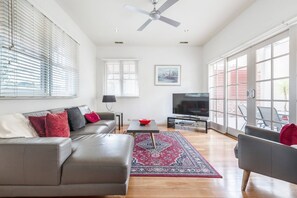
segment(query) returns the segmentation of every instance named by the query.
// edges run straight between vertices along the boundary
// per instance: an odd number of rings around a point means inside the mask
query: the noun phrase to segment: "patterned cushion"
[[[31,124],[39,136],[40,137],[45,137],[46,135],[46,128],[45,124],[46,120],[46,116],[29,116],[28,118]]]
[[[46,119],[46,136],[49,137],[70,137],[70,131],[68,123],[68,118],[66,110],[65,112],[57,114],[47,114]]]

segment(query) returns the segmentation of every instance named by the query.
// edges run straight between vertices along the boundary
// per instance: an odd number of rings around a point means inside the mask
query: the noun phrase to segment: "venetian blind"
[[[79,45],[74,40],[26,0],[0,0],[0,98],[21,97],[73,97],[77,96],[78,84],[77,49]]]

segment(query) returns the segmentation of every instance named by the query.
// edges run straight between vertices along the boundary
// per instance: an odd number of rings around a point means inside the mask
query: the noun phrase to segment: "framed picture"
[[[155,65],[155,85],[172,86],[177,86],[181,85],[181,66],[179,65]]]

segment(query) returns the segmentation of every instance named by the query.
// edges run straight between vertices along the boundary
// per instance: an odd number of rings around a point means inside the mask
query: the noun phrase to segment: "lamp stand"
[[[112,104],[108,105],[108,103],[106,103],[106,107],[109,112],[111,112],[112,108]]]

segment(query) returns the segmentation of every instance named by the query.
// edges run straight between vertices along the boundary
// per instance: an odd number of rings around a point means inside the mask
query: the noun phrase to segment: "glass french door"
[[[254,115],[249,121],[259,127],[269,129],[276,131],[280,131],[283,125],[287,124],[289,121],[289,78],[290,74],[289,63],[289,38],[287,33],[284,33],[266,41],[256,46],[253,51],[254,53],[255,63],[252,68],[255,75],[255,81],[253,90],[255,90],[254,101],[255,99]],[[251,119],[256,119],[255,123]]]
[[[227,104],[227,132],[232,135],[237,136],[240,131],[243,131],[245,126],[247,122],[247,98],[246,94],[247,90],[247,59],[248,57],[246,51],[236,55],[232,57],[228,58],[227,63]]]

